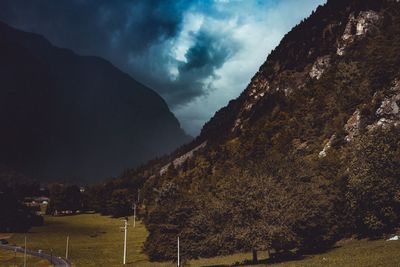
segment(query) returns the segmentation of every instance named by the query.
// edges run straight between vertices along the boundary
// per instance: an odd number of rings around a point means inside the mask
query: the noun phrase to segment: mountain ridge
[[[400,11],[399,1],[330,0],[287,34],[276,49],[271,53],[239,97],[220,110],[205,124],[198,138],[168,156],[151,162],[136,170],[132,170],[101,188],[111,203],[124,197],[127,203],[119,205],[128,215],[130,204],[128,197],[139,189],[143,205],[144,221],[150,233],[144,248],[150,259],[157,261],[175,258],[174,244],[178,235],[185,248],[181,257],[188,258],[209,257],[237,252],[264,250],[270,249],[283,253],[295,250],[302,254],[327,250],[339,239],[351,235],[376,238],[395,231],[400,220],[400,137],[399,121]],[[114,211],[98,198],[97,210],[110,214]]]
[[[9,132],[3,134],[3,141],[18,132],[26,131],[31,133],[14,140],[14,145],[22,141],[26,143],[18,148],[13,148],[11,141],[6,150],[13,159],[1,157],[9,165],[19,161],[17,168],[24,168],[31,157],[27,156],[24,160],[22,154],[43,155],[39,162],[33,161],[30,165],[36,165],[41,167],[28,166],[28,173],[40,178],[41,175],[69,180],[73,177],[87,177],[92,180],[116,175],[122,170],[163,154],[190,139],[181,129],[178,121],[169,109],[165,101],[153,90],[136,81],[127,74],[122,72],[109,62],[99,57],[78,55],[71,50],[55,47],[41,35],[16,30],[3,23],[0,26],[0,33],[3,56],[2,76],[5,82],[2,91],[4,103],[2,113],[9,115],[1,120],[8,125]],[[12,105],[28,96],[38,103],[31,103],[26,98],[18,111]],[[117,153],[118,160],[105,160],[110,152]],[[38,125],[29,127],[23,126],[36,120]],[[21,120],[19,125],[12,121],[12,115]],[[57,162],[50,160],[49,155],[60,158]],[[27,119],[23,117],[36,113],[35,118]],[[56,165],[61,166],[62,172],[58,173]],[[157,136],[161,131],[157,129],[164,129],[163,135]],[[149,143],[148,151],[143,145]],[[39,132],[31,132],[36,127]],[[74,126],[81,135],[75,133]],[[31,145],[31,149],[22,149]],[[96,172],[95,168],[104,169]],[[37,139],[28,142],[29,138]],[[80,160],[72,159],[79,156]],[[45,173],[52,168],[51,172]],[[115,166],[109,168],[104,166]]]

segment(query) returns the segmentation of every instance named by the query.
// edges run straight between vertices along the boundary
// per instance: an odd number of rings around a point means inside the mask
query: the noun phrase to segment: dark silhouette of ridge
[[[101,58],[89,56],[79,56],[70,50],[54,47],[42,36],[17,30],[0,21],[0,149],[0,164],[23,172],[40,180],[62,179],[67,181],[87,179],[91,180],[103,178],[119,174],[124,169],[136,166],[152,158],[169,152],[190,139],[181,128],[178,121],[171,112],[163,99],[156,93],[132,78]]]

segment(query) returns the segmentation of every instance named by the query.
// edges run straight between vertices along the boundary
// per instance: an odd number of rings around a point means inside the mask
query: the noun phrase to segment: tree
[[[241,251],[253,251],[253,262],[258,262],[257,251],[262,250],[275,250],[277,256],[293,249],[303,250],[320,249],[326,248],[333,244],[338,235],[335,226],[338,219],[334,209],[334,204],[325,194],[318,183],[295,181],[287,182],[278,180],[262,173],[253,171],[223,176],[218,182],[217,189],[212,192],[204,193],[191,193],[181,189],[171,182],[165,183],[159,190],[155,205],[147,208],[148,214],[145,222],[150,232],[145,245],[145,250],[153,260],[173,259],[175,255],[174,244],[178,234],[184,247],[181,252],[183,258],[209,257]]]
[[[113,185],[111,183],[108,183],[104,184],[94,185],[89,187],[85,190],[84,197],[86,199],[87,203],[87,209],[91,209],[104,215],[106,215],[110,214],[108,210],[108,203],[111,197],[111,195],[114,189]]]
[[[355,229],[360,235],[364,235],[376,237],[384,233],[390,232],[399,225],[400,215],[400,129],[396,128],[382,129],[378,128],[367,133],[354,142],[352,152],[352,160],[349,167],[349,177],[347,198],[355,220]]]
[[[107,208],[110,214],[111,214],[115,217],[121,217],[130,215],[132,212],[132,206],[133,200],[131,199],[132,195],[129,191],[128,189],[117,189],[112,192],[111,197],[108,203]]]
[[[65,202],[66,197],[65,194],[64,185],[56,183],[49,185],[49,188],[50,200],[48,208],[47,213],[55,215],[56,214],[66,209]]]
[[[0,232],[24,232],[28,231],[31,226],[39,226],[43,224],[43,218],[40,216],[35,214],[32,210],[21,203],[18,199],[15,194],[8,192],[4,192],[0,191]]]
[[[278,254],[294,249],[302,249],[308,247],[326,245],[320,240],[323,239],[332,244],[332,236],[328,234],[331,230],[332,225],[329,220],[327,211],[333,207],[324,198],[323,193],[319,190],[317,185],[310,183],[304,183],[292,181],[290,185],[282,181],[278,181],[272,177],[259,174],[253,175],[246,173],[242,176],[232,177],[222,190],[219,196],[225,208],[231,211],[232,217],[223,228],[222,235],[231,236],[237,250],[253,250],[253,261],[257,263],[257,250],[274,249]],[[308,234],[315,237],[311,239]]]
[[[150,233],[145,244],[144,249],[149,255],[152,260],[176,259],[176,254],[175,247],[176,243],[176,239],[180,232],[187,224],[188,220],[195,212],[193,200],[172,182],[166,182],[161,186],[160,190],[157,190],[157,196],[153,205],[149,207],[147,207],[148,213],[145,219],[146,225]],[[188,258],[190,257],[189,252],[191,250],[186,249],[186,245],[190,245],[184,237],[182,241],[185,245],[185,249],[182,249],[182,259]]]
[[[75,212],[78,210],[82,209],[82,196],[80,190],[80,188],[76,185],[73,185],[65,187],[65,201],[64,199],[65,204],[65,208],[68,210]]]
[[[49,186],[50,196],[50,201],[47,213],[55,214],[62,211],[67,211],[75,212],[82,208],[82,196],[79,187],[75,185],[67,186],[62,184],[54,183]]]

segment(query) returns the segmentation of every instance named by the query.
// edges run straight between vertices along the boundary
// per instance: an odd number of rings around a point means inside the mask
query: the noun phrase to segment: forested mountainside
[[[103,59],[95,57],[80,56],[69,50],[54,47],[45,39],[38,35],[20,31],[0,22],[0,122],[1,126],[0,137],[0,165],[43,181],[58,180],[80,182],[105,178],[119,174],[124,169],[141,164],[152,158],[168,153],[190,140],[180,127],[178,120],[172,114],[164,100],[152,90],[139,83]]]
[[[152,260],[171,259],[175,257],[175,243],[178,235],[183,245],[182,254],[187,258],[212,256],[240,251],[267,249],[309,251],[319,251],[330,247],[337,240],[347,235],[375,237],[391,232],[399,226],[400,216],[400,2],[391,0],[329,0],[324,6],[320,6],[311,16],[292,29],[270,55],[240,96],[218,112],[204,127],[198,138],[169,156],[152,162],[136,170],[129,171],[116,180],[96,189],[104,197],[96,202],[99,208],[118,201],[121,215],[124,202],[129,213],[129,197],[139,188],[145,211],[144,220],[150,233],[144,248]],[[115,214],[115,210],[105,208],[104,212]]]

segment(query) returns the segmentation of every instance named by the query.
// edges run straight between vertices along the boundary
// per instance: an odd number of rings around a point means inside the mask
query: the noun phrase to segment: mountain
[[[252,251],[256,259],[257,250],[270,250],[283,254],[317,252],[329,248],[340,238],[351,235],[375,238],[395,231],[400,220],[400,1],[379,0],[329,0],[309,17],[291,30],[269,56],[241,95],[219,111],[204,126],[199,137],[168,156],[154,161],[139,169],[128,172],[104,188],[110,197],[124,187],[135,192],[139,187],[144,211],[144,221],[150,233],[144,248],[152,260],[174,259],[176,237],[180,236],[183,258],[207,257],[241,251]]]
[[[97,57],[78,55],[69,50],[56,47],[41,36],[12,28],[0,21],[0,78],[1,82],[0,93],[0,164],[43,181],[54,180],[77,181],[81,182],[115,176],[124,169],[138,165],[150,159],[167,153],[191,139],[181,129],[178,121],[171,112],[163,99],[153,91],[130,77],[105,60]]]

